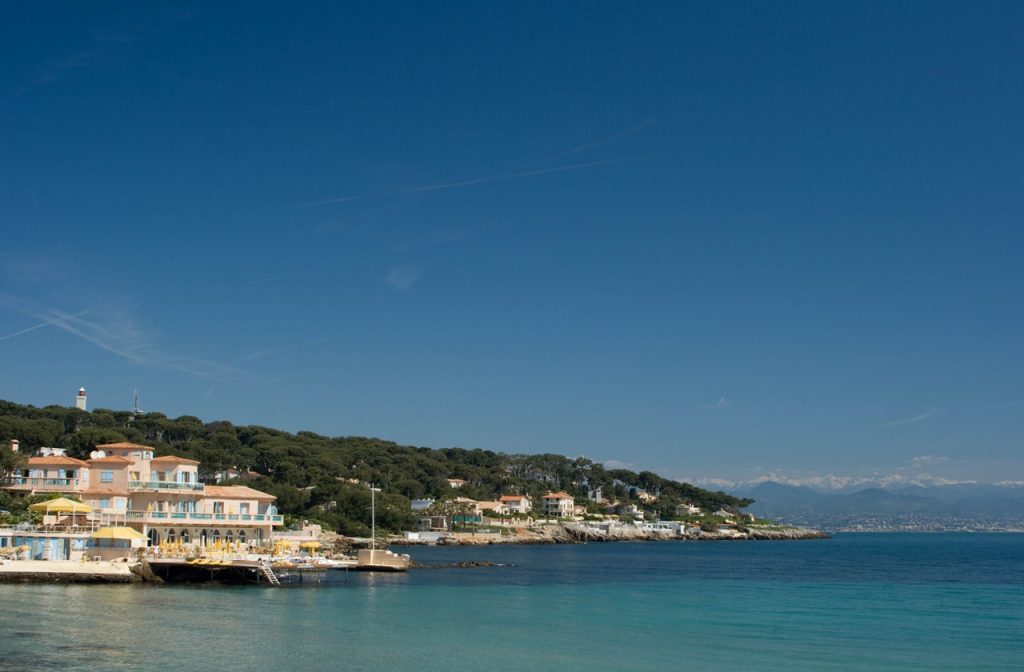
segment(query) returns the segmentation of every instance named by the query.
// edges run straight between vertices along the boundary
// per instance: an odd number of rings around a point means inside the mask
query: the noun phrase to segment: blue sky
[[[92,407],[127,408],[137,388],[146,410],[338,435],[370,435],[418,445],[580,455],[680,477],[746,478],[768,470],[815,473],[922,470],[955,478],[1024,479],[1024,304],[1024,86],[1024,7],[1018,3],[452,3],[157,4],[72,2],[6,6],[0,30],[0,397],[34,405],[67,404],[84,384]]]

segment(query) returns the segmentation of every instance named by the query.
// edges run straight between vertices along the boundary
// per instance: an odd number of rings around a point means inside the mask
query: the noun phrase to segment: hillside
[[[649,471],[610,470],[583,457],[571,458],[556,454],[512,455],[477,449],[415,447],[367,437],[328,437],[303,431],[296,434],[259,426],[237,426],[227,421],[205,422],[191,415],[171,419],[157,412],[135,416],[131,412],[99,409],[89,412],[58,406],[38,408],[0,400],[0,440],[19,438],[24,453],[44,446],[68,448],[68,455],[84,458],[99,444],[128,441],[154,446],[157,455],[176,455],[201,461],[200,477],[210,483],[229,469],[240,472],[238,481],[277,496],[279,510],[288,517],[315,520],[343,534],[368,534],[370,496],[365,484],[373,483],[381,488],[377,509],[379,527],[396,530],[412,527],[411,499],[430,498],[441,501],[461,497],[490,501],[503,494],[530,494],[537,502],[544,493],[563,489],[582,503],[587,501],[587,492],[600,488],[604,498],[637,505],[646,512],[666,519],[675,517],[678,504],[691,503],[710,511],[725,507],[736,509],[749,505],[752,500],[710,491],[661,477]],[[461,479],[467,482],[458,489],[451,488],[447,479]]]

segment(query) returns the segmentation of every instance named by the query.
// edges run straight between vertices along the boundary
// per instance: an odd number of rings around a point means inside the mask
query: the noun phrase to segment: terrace
[[[203,492],[205,488],[204,483],[155,480],[130,480],[128,484],[129,489],[136,490],[165,491],[176,491]]]

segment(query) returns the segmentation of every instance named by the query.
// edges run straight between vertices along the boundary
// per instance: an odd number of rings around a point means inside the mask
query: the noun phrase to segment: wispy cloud
[[[721,397],[717,402],[712,404],[704,405],[701,408],[705,410],[720,410],[728,408],[732,406],[733,402],[725,397]]]
[[[407,289],[417,282],[423,275],[422,269],[414,266],[402,266],[391,268],[385,278],[385,282],[397,291],[402,291]]]
[[[911,458],[910,463],[913,468],[920,468],[949,463],[951,458],[939,455],[923,455],[921,456],[916,456]]]
[[[12,338],[49,326],[55,326],[53,321],[44,321],[21,330],[0,337],[0,341],[3,341]],[[89,313],[91,311],[83,311],[72,316],[75,318],[81,317]]]
[[[940,414],[940,410],[932,408],[913,416],[880,423],[872,426],[874,429],[892,427],[923,422],[935,417]]]
[[[29,301],[0,292],[0,306],[32,317],[41,323],[28,329],[51,326],[79,338],[101,349],[140,366],[175,370],[192,376],[229,384],[244,384],[251,381],[251,376],[240,369],[209,360],[168,352],[158,346],[156,334],[140,325],[122,312],[106,308],[100,310],[92,309],[75,313],[69,313],[55,308],[42,308]],[[103,314],[102,320],[84,318],[97,311]]]
[[[62,279],[66,274],[62,264],[55,259],[35,254],[27,254],[16,253],[6,256],[0,263],[0,267],[10,283],[37,284],[51,282]]]
[[[353,195],[293,205],[292,209],[307,208],[414,193],[419,193],[467,187],[481,184],[508,181],[548,174],[573,171],[645,159],[650,156],[631,156],[620,158],[592,161],[496,175],[487,176],[458,181],[446,182],[375,193],[371,194]]]
[[[234,360],[239,362],[246,361],[250,361],[267,358],[277,354],[305,348],[327,343],[330,339],[322,338],[311,341],[280,346],[266,348],[248,353],[239,357]]]

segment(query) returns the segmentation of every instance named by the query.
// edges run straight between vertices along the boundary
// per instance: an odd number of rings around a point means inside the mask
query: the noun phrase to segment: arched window
[[[168,530],[166,535],[166,539],[168,543],[174,543],[176,538],[175,530],[173,528]]]
[[[225,534],[225,540],[228,544],[233,542],[233,533],[231,530],[227,530]]]
[[[187,528],[181,530],[180,539],[182,543],[187,544],[190,542],[190,537],[189,532]]]
[[[246,533],[244,530],[240,530],[238,534],[238,539],[241,544],[245,544],[247,540],[246,537]]]
[[[214,542],[219,542],[221,537],[221,533],[219,529],[214,529],[212,538]]]

